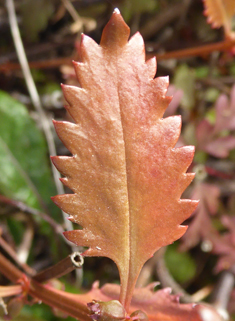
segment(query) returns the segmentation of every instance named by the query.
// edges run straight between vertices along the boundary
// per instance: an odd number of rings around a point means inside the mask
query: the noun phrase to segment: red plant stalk
[[[0,253],[0,271],[3,275],[14,283],[21,283],[21,285],[14,286],[14,290],[19,293],[23,292],[44,303],[53,308],[56,308],[70,316],[83,321],[90,321],[89,311],[85,304],[79,302],[76,296],[70,294],[63,291],[53,289],[47,285],[43,285],[37,282],[30,278],[26,278],[24,273],[22,272]],[[10,292],[9,291],[9,295],[16,294],[18,293]]]

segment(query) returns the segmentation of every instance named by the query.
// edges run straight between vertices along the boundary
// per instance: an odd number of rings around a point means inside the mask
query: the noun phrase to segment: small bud
[[[98,321],[124,321],[126,318],[126,312],[124,308],[120,302],[116,300],[109,301],[107,302],[97,301],[93,300],[93,301],[87,304],[87,305],[90,310],[92,314],[90,315],[93,320]]]
[[[7,315],[5,315],[3,319],[6,320],[11,320],[15,318],[20,314],[21,310],[23,307],[25,303],[24,301],[24,297],[20,296],[22,297],[17,297],[10,299],[10,300],[7,305]]]

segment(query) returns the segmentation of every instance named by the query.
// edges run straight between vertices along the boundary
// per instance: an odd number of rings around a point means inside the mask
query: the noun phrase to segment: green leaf
[[[177,248],[177,244],[176,243],[167,247],[167,249],[165,255],[166,264],[169,271],[176,281],[183,283],[188,281],[194,277],[196,273],[196,266],[195,262],[188,252],[178,252]]]
[[[124,19],[129,20],[132,16],[136,14],[140,14],[146,12],[150,12],[155,10],[157,6],[157,4],[155,0],[147,0],[149,1],[143,0],[125,0],[122,4],[121,9]]]
[[[38,37],[39,32],[45,29],[48,23],[49,18],[52,16],[54,9],[53,1],[41,0],[33,0],[35,1],[28,0],[24,0],[21,5],[19,9],[20,9],[22,17],[22,27],[24,32],[24,36],[29,40],[31,41],[35,41],[39,38]]]
[[[44,137],[33,121],[30,117],[25,106],[9,96],[6,92],[0,91],[0,192],[6,196],[12,198],[22,201],[31,206],[39,208],[42,200],[46,203],[51,204],[50,198],[55,192],[55,188],[51,176],[47,153],[47,149]]]
[[[193,108],[195,103],[195,74],[193,70],[191,69],[186,65],[182,65],[177,68],[177,69],[175,73],[174,82],[175,86],[180,89],[182,89],[184,93],[181,103],[184,108],[189,109],[189,110]]]

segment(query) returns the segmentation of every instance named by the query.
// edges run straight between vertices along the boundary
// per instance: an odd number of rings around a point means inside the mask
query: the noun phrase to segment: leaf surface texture
[[[89,256],[105,256],[111,258],[118,266],[121,282],[120,302],[128,309],[137,277],[144,263],[161,247],[173,242],[185,233],[186,227],[180,225],[195,209],[197,201],[180,200],[181,194],[193,178],[193,174],[185,174],[194,154],[194,147],[174,148],[180,133],[181,119],[177,116],[161,119],[170,101],[170,97],[165,96],[168,85],[168,77],[154,78],[156,71],[156,59],[145,62],[145,51],[142,37],[138,32],[128,42],[129,30],[118,11],[114,12],[103,32],[100,46],[87,36],[83,36],[80,48],[82,62],[74,64],[81,87],[63,86],[64,95],[68,103],[67,109],[76,123],[62,122],[55,122],[55,128],[60,138],[73,155],[72,157],[54,157],[53,162],[60,172],[66,177],[61,180],[75,193],[55,196],[53,201],[70,215],[71,220],[81,225],[83,229],[66,232],[66,237],[77,245],[89,247],[83,254]]]

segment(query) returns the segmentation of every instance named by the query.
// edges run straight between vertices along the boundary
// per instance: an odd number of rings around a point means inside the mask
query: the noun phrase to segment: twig
[[[20,212],[13,216],[17,221],[21,221],[25,222],[24,231],[21,242],[18,246],[17,249],[17,255],[21,263],[26,263],[29,255],[30,249],[31,249],[34,236],[34,231],[33,220],[25,213]]]
[[[45,60],[35,61],[29,62],[29,67],[35,69],[48,69],[57,68],[62,65],[66,64],[67,65],[73,65],[72,62],[73,58],[69,57],[64,57],[66,58],[60,58]],[[0,64],[0,72],[8,73],[10,71],[19,70],[21,67],[19,63],[15,63],[7,62],[3,64]]]
[[[191,297],[193,301],[194,302],[198,302],[202,301],[210,295],[213,289],[213,286],[211,285],[207,285],[191,295]]]
[[[232,271],[228,270],[223,272],[215,289],[214,294],[212,299],[212,303],[218,311],[226,311],[231,294],[234,287],[235,281],[234,273]]]
[[[32,278],[35,280],[41,283],[41,282],[45,282],[53,278],[59,278],[71,272],[75,269],[77,268],[81,268],[84,262],[83,258],[79,252],[74,252],[74,253],[68,256],[64,259],[62,260],[58,263],[39,273]]]
[[[33,275],[36,273],[35,270],[34,270],[25,263],[22,263],[18,258],[17,254],[7,242],[1,237],[0,238],[0,245],[7,253],[27,274],[32,276]]]
[[[165,250],[165,248],[161,248],[157,253],[157,263],[156,261],[157,269],[157,273],[162,286],[163,287],[171,287],[173,292],[182,295],[180,298],[182,302],[188,303],[192,303],[194,302],[191,296],[173,279],[168,270],[165,264],[164,256]]]
[[[196,48],[187,48],[185,49],[168,52],[161,54],[157,54],[153,52],[151,53],[147,53],[147,57],[148,59],[152,57],[156,56],[157,60],[179,59],[182,58],[197,56],[207,55],[214,51],[227,51],[231,50],[234,45],[235,47],[235,40],[223,40],[225,41],[205,45],[194,47]]]
[[[156,57],[158,61],[172,59],[178,59],[209,54],[214,51],[218,51],[225,52],[230,50],[235,44],[235,40],[226,40],[224,41],[210,44],[199,46],[192,48],[188,48],[180,50],[172,51],[161,54],[157,54],[156,52],[146,53],[147,60],[153,57]],[[64,64],[68,64],[72,65],[72,58],[64,57],[66,58],[59,58],[51,60],[39,61],[34,61],[29,63],[30,68],[43,69],[56,68]],[[6,62],[8,63],[0,64],[0,71],[5,73],[16,70],[20,69],[20,65],[17,63],[12,63]]]
[[[55,231],[56,233],[61,234],[65,231],[64,230],[61,225],[60,225],[52,218],[45,213],[41,212],[38,210],[34,208],[30,207],[22,202],[14,200],[13,200],[2,195],[0,195],[0,202],[13,206],[19,209],[23,212],[27,213],[40,217],[51,225],[51,226]]]
[[[7,0],[6,3],[12,35],[15,46],[17,53],[18,58],[25,78],[26,83],[32,102],[36,109],[40,117],[42,123],[42,127],[46,138],[49,150],[50,155],[56,155],[56,150],[55,146],[52,132],[50,126],[50,124],[42,107],[38,93],[29,67],[25,52],[20,34],[16,17],[15,9],[13,0]],[[54,166],[52,164],[52,170],[58,194],[64,194],[64,189],[62,184],[59,179],[60,175]],[[71,230],[73,228],[71,222],[67,218],[66,214],[64,212],[63,214],[65,226],[67,230]]]
[[[79,20],[81,20],[81,19],[78,13],[75,9],[71,2],[72,1],[66,0],[61,0],[63,4],[67,10],[70,14],[72,18],[73,18],[75,22]]]
[[[86,305],[80,302],[76,299],[76,295],[72,295],[69,293],[51,288],[46,285],[43,285],[32,279],[28,279],[29,285],[28,294],[37,299],[52,307],[52,308],[56,308],[65,313],[77,319],[84,321],[90,321],[89,311]],[[6,277],[14,283],[16,283],[21,280],[27,279],[21,271],[16,267],[0,253],[0,272]]]

